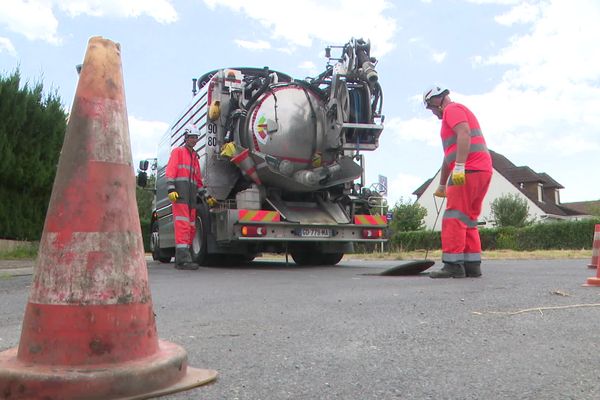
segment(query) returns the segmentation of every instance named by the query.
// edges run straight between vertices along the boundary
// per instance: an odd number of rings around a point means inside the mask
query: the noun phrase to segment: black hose
[[[374,86],[374,98],[372,104],[372,115],[381,115],[383,100],[383,94],[381,86],[377,81]]]
[[[261,87],[250,99],[246,104],[244,107],[247,111],[262,94],[264,94],[269,87],[271,81],[269,77],[265,77],[265,82]]]

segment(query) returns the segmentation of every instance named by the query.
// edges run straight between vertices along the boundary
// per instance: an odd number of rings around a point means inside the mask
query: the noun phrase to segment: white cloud
[[[98,17],[102,17],[106,16],[124,18],[138,17],[143,15],[147,15],[160,23],[171,23],[177,21],[177,14],[170,0],[67,0],[57,0],[56,4],[69,15],[73,17],[81,15],[88,15]]]
[[[270,49],[271,47],[270,43],[266,41],[262,40],[252,41],[248,41],[239,39],[235,39],[234,42],[240,47],[250,50],[263,50]]]
[[[432,116],[429,118],[420,118],[416,117],[405,120],[398,117],[393,117],[385,119],[385,134],[394,138],[395,142],[400,144],[406,141],[416,141],[423,142],[430,146],[441,146],[441,142],[439,137],[440,123],[438,119]]]
[[[490,92],[474,95],[466,95],[453,91],[451,95],[452,99],[467,104],[478,117],[490,148],[509,154],[558,154],[566,156],[600,149],[600,50],[600,25],[596,23],[600,18],[600,3],[593,0],[577,0],[570,2],[555,0],[529,4],[526,14],[535,17],[527,33],[513,38],[511,42],[497,54],[486,59],[476,56],[472,61],[477,65],[501,65],[509,67],[500,81]],[[440,123],[434,118],[417,117],[407,120],[392,117],[386,121],[386,130],[401,140],[420,140],[433,145],[436,141]],[[515,18],[524,13],[522,4],[518,4],[504,15],[514,15],[513,20],[524,21],[529,18]]]
[[[529,23],[535,21],[539,16],[540,8],[532,4],[527,3],[523,3],[518,5],[514,7],[508,12],[504,14],[498,16],[494,19],[500,24],[509,26],[517,23]]]
[[[373,44],[372,54],[379,57],[388,53],[394,48],[394,33],[396,29],[396,21],[387,16],[387,10],[394,5],[386,0],[373,0],[366,4],[361,0],[306,0],[301,7],[294,7],[293,12],[274,12],[281,8],[281,2],[277,0],[203,0],[209,8],[226,7],[236,12],[242,12],[269,30],[272,37],[289,42],[293,45],[307,47],[312,45],[313,40],[323,41],[327,44],[345,44],[352,36],[371,40]],[[316,16],[330,16],[325,23],[320,24],[312,23]]]
[[[311,61],[303,61],[299,66],[299,68],[304,69],[315,69],[316,67],[315,63]]]
[[[0,26],[4,26],[11,31],[24,36],[30,40],[42,40],[52,44],[61,44],[61,39],[58,33],[58,21],[54,13],[54,9],[59,9],[72,17],[76,17],[80,15],[88,15],[96,17],[107,17],[130,18],[146,15],[161,23],[171,23],[177,21],[177,14],[170,0],[42,0],[5,0],[0,2]]]
[[[148,158],[156,158],[157,152],[157,147],[161,137],[167,131],[169,124],[164,122],[143,120],[131,115],[129,117],[129,128],[132,147],[133,163],[136,168],[139,161]]]
[[[544,149],[550,151],[560,150],[562,154],[588,151],[600,147],[599,129],[600,123],[600,71],[600,26],[596,23],[600,17],[600,4],[592,0],[579,0],[568,2],[557,0],[538,3],[532,15],[538,15],[529,33],[515,38],[510,45],[486,61],[491,64],[508,65],[509,69],[504,75],[502,82],[489,93],[470,99],[471,104],[481,104],[480,114],[492,136],[488,140],[516,149],[515,144],[526,146],[520,151]],[[505,139],[506,135],[516,140],[509,145]]]
[[[413,201],[417,198],[411,193],[424,183],[423,177],[403,173],[399,173],[393,177],[388,182],[388,189],[387,198],[389,206],[393,206],[401,200],[405,202],[409,200]]]
[[[5,52],[10,55],[14,57],[16,57],[17,53],[15,48],[11,41],[8,38],[0,37],[0,53]]]
[[[446,57],[447,53],[445,52],[434,52],[432,55],[433,60],[438,64],[443,62]]]
[[[23,35],[30,40],[43,40],[53,44],[59,44],[60,40],[57,35],[58,22],[52,11],[52,5],[48,1],[36,0],[27,1],[23,0],[16,0],[12,1],[0,1],[0,26],[4,26],[9,30],[15,33]]]
[[[317,75],[320,71],[317,67],[314,62],[310,61],[303,61],[298,67],[299,69],[304,70],[305,70],[307,75],[309,76],[313,76]]]

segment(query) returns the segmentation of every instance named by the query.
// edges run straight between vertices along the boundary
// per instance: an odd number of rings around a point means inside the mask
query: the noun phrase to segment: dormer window
[[[538,184],[538,201],[540,202],[544,202],[543,195],[543,184],[539,183]]]

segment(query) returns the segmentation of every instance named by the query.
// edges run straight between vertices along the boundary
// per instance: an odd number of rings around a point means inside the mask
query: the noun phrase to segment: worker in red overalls
[[[440,185],[433,195],[447,198],[446,209],[443,216],[441,236],[442,242],[442,260],[444,265],[440,271],[430,273],[431,278],[450,278],[477,277],[481,276],[481,245],[477,224],[483,201],[490,184],[492,173],[492,161],[476,116],[466,106],[452,101],[449,96],[449,90],[438,86],[433,86],[424,92],[423,99],[425,106],[442,121],[441,136],[444,152],[444,158],[441,169]]]
[[[175,269],[198,269],[198,265],[192,261],[190,249],[195,233],[196,210],[195,205],[197,200],[198,192],[203,186],[198,156],[194,148],[199,138],[199,133],[196,127],[190,126],[184,131],[184,145],[174,149],[171,153],[166,170],[168,197],[172,204],[176,247],[175,260]]]

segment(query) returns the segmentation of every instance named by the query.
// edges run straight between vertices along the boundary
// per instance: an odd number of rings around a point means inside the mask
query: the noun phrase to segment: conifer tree
[[[42,233],[44,221],[66,128],[66,114],[56,91],[44,95],[43,84],[39,82],[33,85],[26,83],[21,86],[20,72],[18,69],[8,76],[0,76],[0,200],[0,238],[23,240],[38,240]]]

